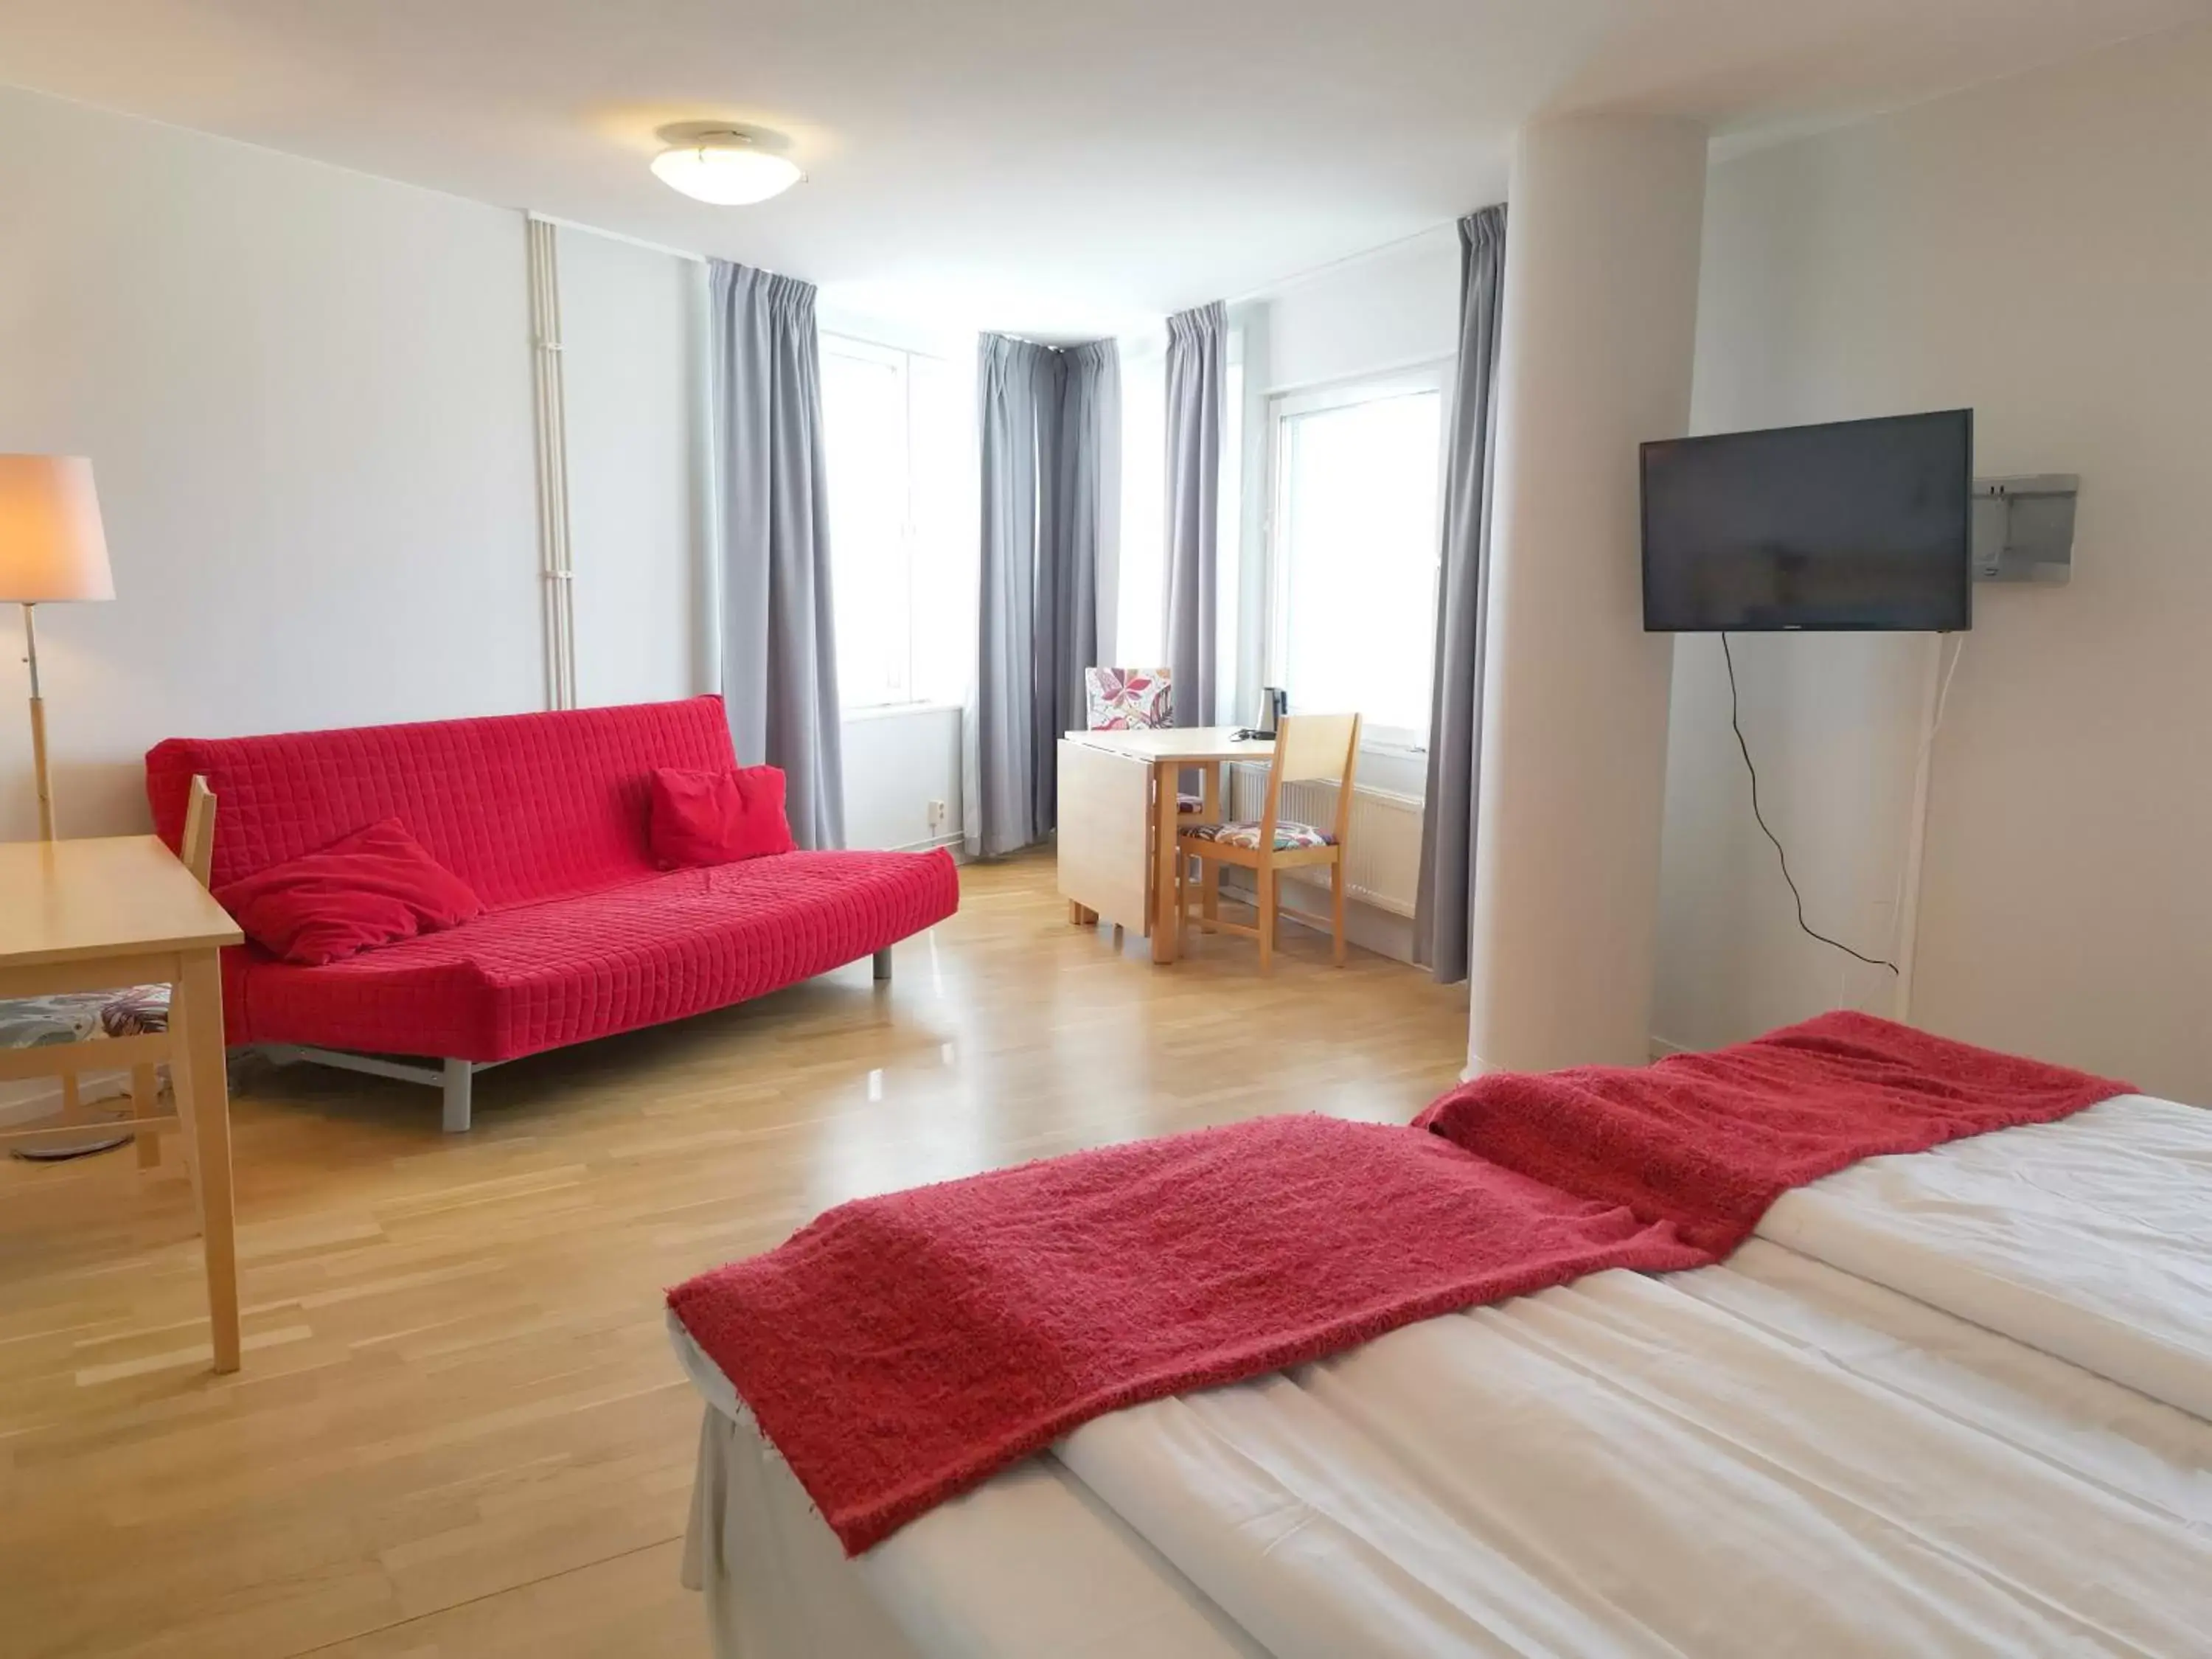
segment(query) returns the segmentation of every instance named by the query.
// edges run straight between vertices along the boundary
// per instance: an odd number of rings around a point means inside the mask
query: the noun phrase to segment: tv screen
[[[1643,570],[1647,631],[1871,630],[1952,631],[1971,627],[1970,500],[1972,477],[1972,410],[1963,410],[1646,443],[1642,447]]]

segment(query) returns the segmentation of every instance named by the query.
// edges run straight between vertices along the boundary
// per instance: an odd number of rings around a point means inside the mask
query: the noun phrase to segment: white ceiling
[[[1750,138],[1850,118],[2212,14],[2212,0],[0,0],[0,80],[454,192],[801,275],[850,310],[941,318],[1054,337],[1109,331],[1179,307],[1231,295],[1435,225],[1502,195],[1510,131],[1534,111],[1614,106],[1695,115]],[[661,124],[726,116],[785,132],[811,181],[764,207],[719,210],[685,202],[646,171]]]

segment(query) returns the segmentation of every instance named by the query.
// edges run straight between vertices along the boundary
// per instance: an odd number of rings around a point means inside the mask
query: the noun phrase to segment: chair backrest
[[[196,775],[191,778],[179,848],[179,858],[203,886],[210,886],[217,799],[204,775]]]
[[[1358,714],[1302,714],[1284,716],[1279,725],[1273,769],[1284,783],[1316,780],[1343,781],[1352,771],[1360,720]]]
[[[1340,843],[1348,828],[1360,725],[1359,714],[1313,714],[1284,715],[1279,722],[1264,809],[1262,845],[1270,845],[1283,785],[1322,779],[1340,786],[1334,836]]]
[[[1086,727],[1091,730],[1160,729],[1172,724],[1172,675],[1169,668],[1109,668],[1094,666],[1086,670]]]

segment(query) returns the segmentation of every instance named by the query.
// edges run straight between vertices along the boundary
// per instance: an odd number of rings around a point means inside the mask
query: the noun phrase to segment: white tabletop
[[[1185,763],[1222,761],[1267,761],[1274,754],[1273,738],[1238,738],[1235,734],[1239,727],[1217,726],[1183,728],[1148,728],[1072,732],[1066,734],[1069,741],[1143,760]]]

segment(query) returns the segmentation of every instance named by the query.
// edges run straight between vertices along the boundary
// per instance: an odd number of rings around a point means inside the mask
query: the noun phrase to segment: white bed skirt
[[[720,1659],[926,1659],[881,1610],[788,1470],[753,1428],[709,1405],[703,1413],[692,1506],[683,1563],[683,1583],[702,1593],[714,1652]]]
[[[702,1592],[715,1659],[1266,1659],[1267,1654],[1048,1453],[928,1513],[860,1558],[849,1559],[781,1457],[761,1435],[728,1382],[672,1316],[668,1328],[680,1362],[706,1401],[683,1571],[684,1583]]]

